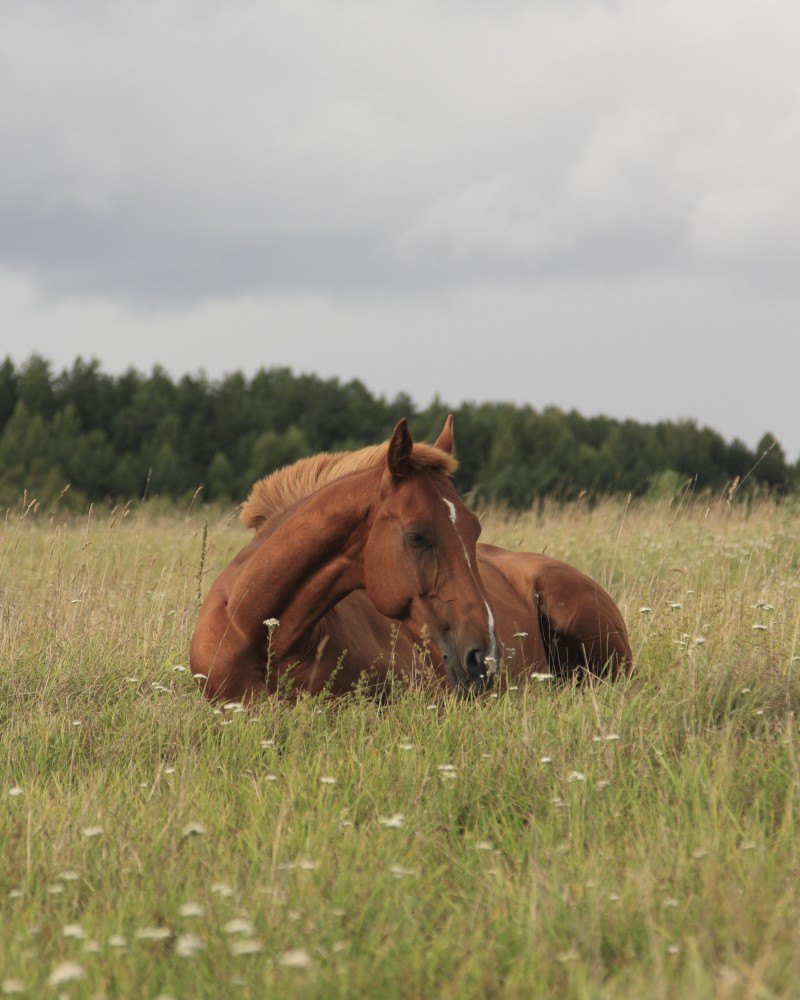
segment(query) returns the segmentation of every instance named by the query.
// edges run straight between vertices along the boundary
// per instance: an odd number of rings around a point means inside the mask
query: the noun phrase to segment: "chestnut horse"
[[[535,671],[564,677],[585,673],[614,676],[631,669],[632,655],[621,611],[602,587],[570,566],[544,555],[512,552],[477,542],[481,523],[459,498],[449,476],[456,469],[451,416],[435,445],[414,444],[405,419],[398,423],[389,443],[349,453],[319,455],[298,462],[256,483],[242,511],[243,524],[256,529],[255,536],[216,579],[201,609],[191,644],[190,665],[209,698],[248,701],[262,693],[280,690],[345,693],[362,681],[380,686],[392,673],[406,676],[431,669],[462,694],[485,691],[502,664],[501,678],[514,678]]]

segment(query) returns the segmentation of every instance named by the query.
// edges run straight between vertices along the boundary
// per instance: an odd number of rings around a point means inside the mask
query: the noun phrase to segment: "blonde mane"
[[[387,462],[388,442],[350,452],[322,453],[303,459],[283,468],[256,482],[242,507],[240,518],[244,526],[259,530],[297,503],[323,487],[350,474],[378,467]],[[441,471],[449,475],[455,471],[458,463],[452,455],[430,445],[419,443],[413,446],[410,465],[417,470]]]

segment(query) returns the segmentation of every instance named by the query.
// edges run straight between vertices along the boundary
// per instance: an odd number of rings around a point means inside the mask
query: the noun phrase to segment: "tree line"
[[[105,374],[97,361],[79,359],[58,374],[46,360],[35,355],[17,367],[9,358],[0,365],[0,504],[14,505],[25,490],[44,504],[57,499],[69,483],[66,503],[111,502],[155,495],[184,499],[200,486],[207,501],[243,500],[255,480],[301,457],[321,451],[349,449],[387,438],[398,419],[409,416],[416,439],[434,441],[450,408],[438,398],[420,410],[404,392],[390,399],[373,394],[359,381],[295,374],[288,368],[261,369],[251,379],[238,372],[213,381],[202,375],[187,375],[175,381],[159,366],[147,374],[130,369],[122,375]],[[698,490],[722,490],[737,482],[777,492],[795,491],[800,483],[800,461],[791,466],[776,439],[765,433],[754,451],[690,420],[651,424],[506,403],[463,403],[455,408],[459,488],[484,500],[525,508],[537,497],[568,499],[581,495],[678,493],[691,484]]]

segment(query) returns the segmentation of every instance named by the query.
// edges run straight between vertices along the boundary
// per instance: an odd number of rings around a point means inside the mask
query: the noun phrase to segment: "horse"
[[[282,692],[341,695],[363,685],[379,693],[397,677],[434,676],[461,695],[477,695],[531,673],[546,673],[556,677],[615,676],[632,671],[633,658],[623,617],[614,601],[600,585],[571,566],[543,554],[513,552],[478,542],[481,522],[460,498],[450,478],[456,467],[452,414],[434,444],[414,443],[405,418],[399,421],[388,443],[350,452],[321,454],[298,461],[257,482],[243,506],[240,520],[256,534],[215,580],[200,610],[190,649],[190,667],[211,700],[248,703],[266,693]]]

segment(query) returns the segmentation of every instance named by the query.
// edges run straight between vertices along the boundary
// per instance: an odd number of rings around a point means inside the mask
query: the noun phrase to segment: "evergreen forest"
[[[386,439],[399,418],[408,416],[416,439],[433,441],[450,409],[455,413],[459,488],[480,500],[527,508],[535,498],[573,499],[583,494],[680,495],[684,490],[788,493],[800,486],[800,461],[790,465],[779,443],[766,432],[754,450],[690,420],[650,424],[500,402],[462,403],[453,409],[438,398],[422,410],[405,393],[389,399],[374,394],[358,380],[343,382],[280,368],[262,369],[250,378],[238,372],[213,381],[202,375],[186,375],[176,381],[157,366],[148,375],[131,369],[120,375],[105,374],[97,361],[77,359],[69,369],[56,373],[48,361],[35,355],[19,366],[7,358],[0,366],[0,501],[5,507],[17,503],[24,492],[44,503],[111,503],[156,496],[184,499],[202,486],[205,501],[242,501],[255,480],[301,457],[320,451],[349,449]]]

